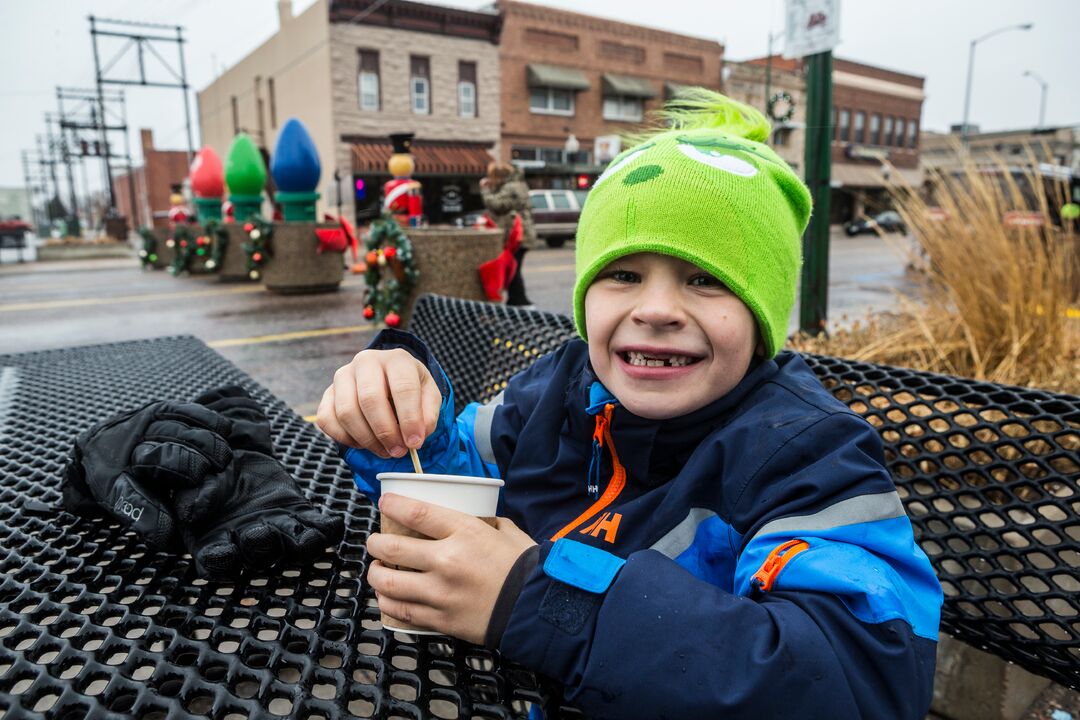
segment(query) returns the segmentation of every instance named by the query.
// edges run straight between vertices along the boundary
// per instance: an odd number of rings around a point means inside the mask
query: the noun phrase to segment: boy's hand
[[[382,495],[379,506],[383,514],[412,529],[434,539],[430,540],[375,533],[368,538],[368,551],[376,559],[368,569],[368,582],[377,592],[381,611],[399,620],[429,628],[478,644],[483,642],[494,606],[506,577],[521,553],[536,543],[508,519],[497,518],[498,528],[493,528],[474,516],[393,494]],[[392,569],[384,563],[413,568],[418,572]]]
[[[331,385],[324,393],[317,412],[317,425],[331,438],[347,446],[368,450],[383,458],[404,456],[409,448],[419,448],[426,437],[434,431],[437,423],[442,397],[433,377],[426,367],[404,349],[366,350],[357,354],[349,364],[338,369]]]

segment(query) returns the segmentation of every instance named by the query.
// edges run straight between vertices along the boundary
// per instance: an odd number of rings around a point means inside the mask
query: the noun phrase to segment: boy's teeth
[[[629,363],[636,366],[658,367],[667,366],[684,366],[690,364],[690,358],[686,356],[672,356],[664,359],[649,357],[645,356],[643,353],[630,351],[627,355]]]

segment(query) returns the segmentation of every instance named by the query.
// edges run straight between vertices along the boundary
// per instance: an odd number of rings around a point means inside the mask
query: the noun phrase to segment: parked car
[[[848,236],[854,236],[864,233],[891,232],[906,234],[906,227],[898,213],[890,210],[881,212],[872,217],[859,219],[849,222],[845,227],[845,231]]]
[[[543,239],[550,247],[557,248],[563,246],[567,239],[574,239],[579,217],[588,192],[584,190],[554,189],[538,189],[529,191],[530,202],[532,209],[537,238]]]

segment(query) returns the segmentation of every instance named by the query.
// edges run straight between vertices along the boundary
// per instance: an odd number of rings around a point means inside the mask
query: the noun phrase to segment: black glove
[[[213,505],[217,486],[210,486],[200,496],[199,492],[208,477],[219,475],[229,467],[233,457],[225,438],[230,433],[229,420],[201,405],[158,401],[114,416],[97,424],[78,436],[61,485],[65,509],[78,515],[101,514],[113,518],[140,535],[147,544],[163,549],[175,543],[177,523],[187,522],[195,508],[173,502],[171,495],[174,490],[183,488],[203,505]]]
[[[203,487],[180,490],[175,495],[176,504],[198,509],[181,531],[185,545],[195,560],[201,574],[219,576],[234,574],[243,567],[266,568],[278,562],[311,561],[329,545],[337,545],[343,537],[344,523],[340,516],[322,514],[305,498],[291,476],[273,456],[269,422],[258,404],[239,386],[225,386],[195,399],[230,420],[229,441],[233,449],[233,460],[228,472],[206,476]],[[213,499],[212,506],[205,503],[206,499]]]

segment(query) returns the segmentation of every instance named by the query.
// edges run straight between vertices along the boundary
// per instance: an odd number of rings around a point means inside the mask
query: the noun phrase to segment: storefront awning
[[[528,64],[527,69],[527,84],[531,87],[548,87],[580,91],[589,89],[591,85],[583,73],[579,70],[574,68],[541,64]]]
[[[887,182],[881,165],[869,165],[846,163],[834,163],[831,168],[831,184],[835,187],[860,188],[883,188],[890,184],[906,184],[917,188],[923,184],[924,176],[922,169],[907,169],[891,168],[892,177]]]
[[[656,97],[657,93],[648,79],[605,73],[603,77],[604,94],[647,98]]]
[[[486,174],[488,164],[494,159],[485,144],[462,142],[433,142],[414,140],[412,146],[416,176],[455,175],[480,176]],[[354,174],[388,174],[387,164],[392,153],[392,146],[389,141],[371,140],[354,141],[352,148],[352,168]]]

